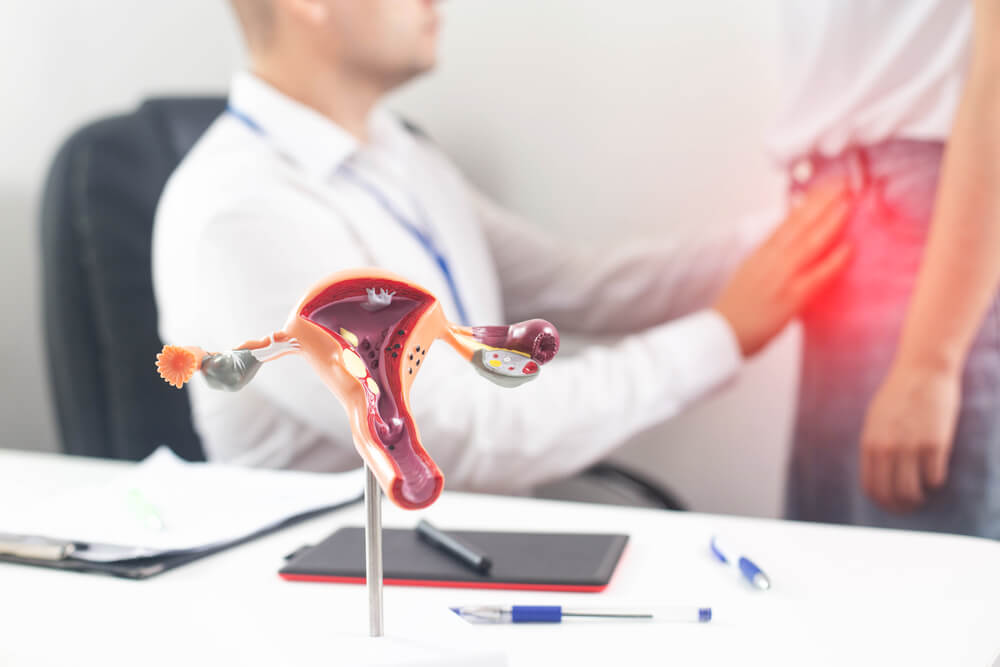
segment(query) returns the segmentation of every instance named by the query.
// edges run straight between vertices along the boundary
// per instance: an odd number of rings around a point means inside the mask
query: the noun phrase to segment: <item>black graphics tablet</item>
[[[488,574],[481,574],[420,539],[413,529],[384,529],[383,534],[384,584],[397,585],[586,592],[600,592],[606,588],[628,541],[628,536],[623,534],[542,533],[465,531],[448,531],[449,535],[491,558],[492,566]],[[279,573],[285,580],[348,583],[365,583],[364,529],[359,526],[342,528],[317,545],[304,547],[293,553]]]

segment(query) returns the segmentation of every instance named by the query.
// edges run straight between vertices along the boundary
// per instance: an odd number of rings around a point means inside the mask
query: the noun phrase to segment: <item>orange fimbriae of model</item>
[[[296,306],[284,328],[264,338],[248,341],[228,352],[210,353],[196,346],[165,346],[156,361],[161,376],[169,383],[179,388],[199,371],[212,388],[233,391],[243,388],[255,375],[263,363],[291,354],[304,354],[329,389],[338,397],[347,411],[356,448],[379,481],[388,498],[402,507],[415,510],[434,503],[443,488],[443,474],[421,445],[418,429],[410,413],[409,390],[433,341],[443,339],[485,377],[505,387],[517,386],[538,377],[539,366],[551,360],[559,349],[559,337],[555,327],[543,320],[532,320],[508,326],[463,327],[448,322],[437,299],[426,290],[391,273],[371,268],[339,272],[316,284]]]

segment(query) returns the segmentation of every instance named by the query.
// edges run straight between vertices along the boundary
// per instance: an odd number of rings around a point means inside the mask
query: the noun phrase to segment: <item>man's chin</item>
[[[438,58],[436,49],[432,48],[426,52],[418,55],[415,59],[414,68],[417,72],[417,75],[426,73],[432,70],[436,67]]]
[[[426,74],[432,72],[436,68],[437,64],[436,58],[431,58],[428,62],[422,63],[418,66],[418,70],[416,76]]]
[[[410,81],[430,72],[436,67],[436,60],[432,60],[429,62],[418,62],[412,63],[409,67],[399,70],[393,78],[393,82],[392,87],[395,88],[404,85]]]

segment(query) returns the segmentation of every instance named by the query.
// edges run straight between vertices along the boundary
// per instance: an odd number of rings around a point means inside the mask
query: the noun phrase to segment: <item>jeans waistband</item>
[[[924,141],[904,139],[893,139],[869,146],[851,146],[836,156],[812,154],[791,162],[789,185],[792,194],[800,194],[816,184],[834,178],[843,179],[851,193],[860,193],[873,183],[883,181],[906,171],[925,167],[936,168],[941,158],[944,144],[938,141]]]

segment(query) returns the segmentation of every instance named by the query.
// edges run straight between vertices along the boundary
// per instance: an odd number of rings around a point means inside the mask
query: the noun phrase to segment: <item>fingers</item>
[[[948,465],[947,449],[938,447],[892,447],[870,443],[863,446],[861,461],[861,478],[862,488],[871,499],[887,510],[898,513],[910,512],[923,505],[927,499],[928,491],[943,485],[947,479]]]
[[[913,511],[932,498],[933,491],[946,483],[961,397],[961,374],[901,364],[893,368],[869,405],[861,438],[861,482],[865,491],[876,503],[893,512]]]
[[[948,448],[942,447],[936,447],[924,452],[921,458],[923,477],[928,486],[932,488],[939,488],[944,485],[948,475],[949,459],[949,452]]]
[[[873,500],[886,509],[895,511],[895,506],[893,494],[893,481],[894,477],[893,464],[893,456],[891,451],[882,449],[876,449],[866,453],[863,458],[863,472],[862,476],[864,490]]]
[[[825,215],[829,209],[846,200],[846,191],[842,184],[836,184],[821,186],[816,188],[800,203],[791,209],[785,221],[773,235],[772,240],[777,246],[784,246],[795,242],[798,237],[813,227],[816,219]]]
[[[918,454],[916,450],[896,451],[886,448],[871,448],[863,454],[861,464],[861,480],[863,489],[870,498],[888,511],[902,513],[913,511],[926,502],[928,489],[941,486],[945,481],[947,474],[945,456],[944,471],[939,466],[941,457],[928,453]],[[933,469],[933,473],[942,475],[932,481],[928,471]]]
[[[899,453],[894,458],[893,486],[891,502],[896,511],[911,511],[924,503],[925,499],[921,467],[921,463],[917,454],[913,452]]]
[[[828,186],[820,191],[792,214],[787,233],[777,240],[774,250],[781,255],[792,293],[796,298],[796,310],[845,268],[850,256],[849,247],[844,244],[836,245],[847,221],[850,203],[841,187]]]
[[[798,237],[791,248],[800,266],[808,266],[831,247],[844,229],[847,220],[850,204],[846,198],[840,198],[826,208],[818,218],[814,220],[807,230]]]
[[[844,185],[840,181],[821,185],[811,189],[806,197],[791,209],[787,221],[793,226],[807,225],[826,210],[844,197],[847,191]]]
[[[794,283],[792,289],[795,299],[795,309],[799,308],[845,269],[849,262],[851,255],[851,247],[845,243],[841,243],[818,262],[807,268],[799,275],[793,279]]]

